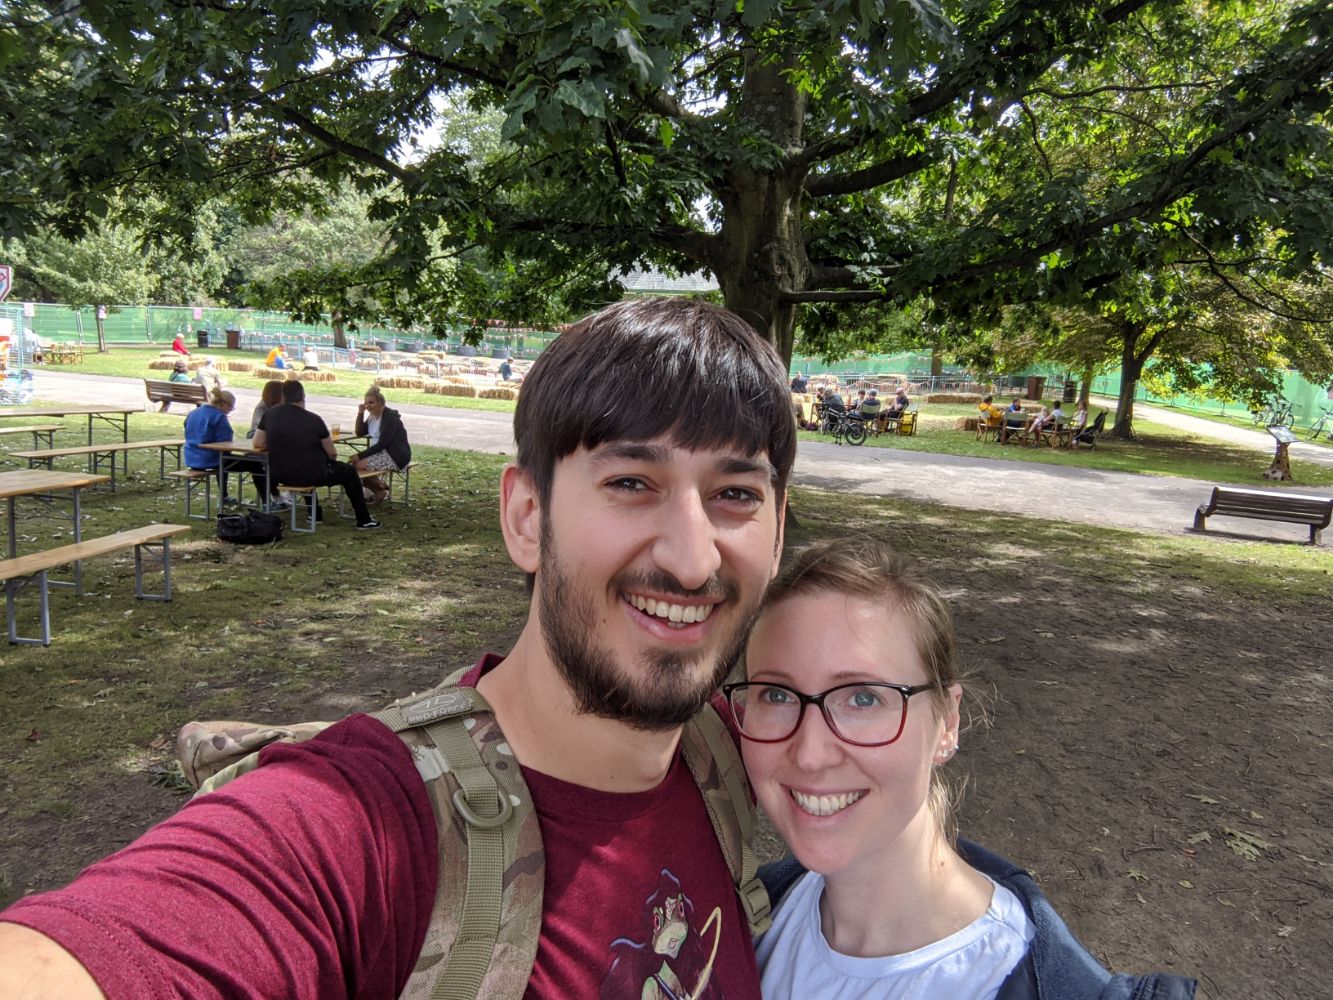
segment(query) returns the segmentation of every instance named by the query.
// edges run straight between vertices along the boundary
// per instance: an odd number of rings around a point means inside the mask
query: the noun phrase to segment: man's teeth
[[[846,808],[863,796],[864,792],[853,792],[830,795],[821,795],[813,796],[791,789],[791,796],[798,806],[805,811],[817,816],[829,816]]]
[[[687,624],[701,622],[709,617],[714,605],[681,605],[630,594],[630,603],[639,610],[649,615],[663,619],[675,624]]]

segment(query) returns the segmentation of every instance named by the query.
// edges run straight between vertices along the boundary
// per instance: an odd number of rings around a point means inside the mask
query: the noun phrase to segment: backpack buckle
[[[497,791],[497,797],[500,807],[500,811],[496,816],[490,817],[478,815],[469,805],[464,789],[460,788],[454,792],[452,799],[454,807],[467,823],[482,829],[493,829],[503,826],[513,816],[513,806],[509,798],[501,791]],[[767,906],[767,897],[765,893],[765,901]]]
[[[771,909],[771,902],[766,888],[762,880],[757,877],[738,887],[738,892],[752,935],[758,935],[772,926]]]

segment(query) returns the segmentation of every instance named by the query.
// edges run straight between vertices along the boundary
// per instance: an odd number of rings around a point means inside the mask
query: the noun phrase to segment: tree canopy
[[[427,291],[435,304],[488,287],[464,276],[483,255],[532,287],[558,285],[573,308],[608,294],[607,275],[633,262],[716,275],[726,301],[790,357],[797,319],[814,335],[861,317],[870,305],[902,306],[927,294],[941,312],[975,313],[1019,301],[1094,302],[1123,276],[1189,258],[1220,274],[1300,274],[1328,261],[1333,199],[1328,113],[1333,92],[1333,12],[1325,2],[957,0],[782,2],[778,0],[531,4],[508,0],[190,4],[111,0],[61,6],[9,0],[0,30],[0,168],[7,175],[0,224],[10,234],[51,226],[70,233],[105,211],[116,193],[149,187],[166,199],[163,226],[223,192],[253,219],[318,203],[346,183],[367,194],[390,239],[379,266],[410,296],[435,260],[455,258],[463,276]],[[500,142],[451,128],[460,109],[502,120]]]

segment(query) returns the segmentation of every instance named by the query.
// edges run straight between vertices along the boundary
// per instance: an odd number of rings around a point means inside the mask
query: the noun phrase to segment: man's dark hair
[[[299,381],[292,379],[282,382],[282,396],[285,403],[300,403],[304,401],[305,395],[303,384]]]
[[[610,441],[647,441],[664,435],[686,450],[734,445],[749,455],[765,453],[773,468],[779,501],[783,493],[795,456],[796,431],[785,368],[774,349],[738,316],[715,306],[687,298],[640,298],[616,303],[576,323],[540,355],[524,381],[513,421],[518,465],[530,476],[543,508],[547,504],[556,462],[583,447],[591,449]]]

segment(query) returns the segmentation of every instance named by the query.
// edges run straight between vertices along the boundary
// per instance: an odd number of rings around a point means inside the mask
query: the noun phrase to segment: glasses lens
[[[731,702],[737,723],[743,734],[758,740],[782,740],[795,731],[801,715],[801,703],[793,692],[779,686],[752,683],[734,689],[731,693]]]
[[[825,708],[839,734],[846,740],[864,744],[882,743],[894,740],[899,734],[902,725],[905,705],[901,693],[894,688],[869,684],[848,686],[830,691],[824,701]]]

